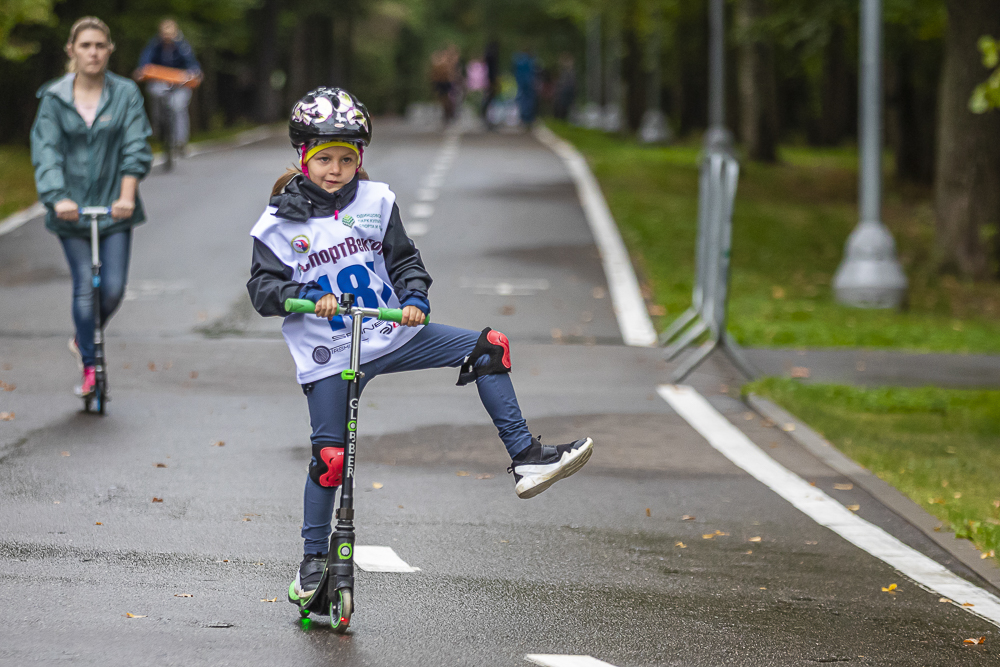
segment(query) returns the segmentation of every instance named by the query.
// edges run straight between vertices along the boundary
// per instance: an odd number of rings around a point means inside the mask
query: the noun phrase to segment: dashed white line
[[[430,204],[426,203],[416,203],[410,206],[410,215],[412,218],[421,219],[428,218],[432,216],[435,208]]]
[[[409,237],[414,238],[425,236],[429,231],[429,225],[423,222],[416,221],[405,224],[405,229]]]
[[[599,660],[588,655],[568,655],[546,654],[529,654],[524,657],[530,662],[545,667],[615,667],[609,663]]]
[[[396,572],[401,573],[418,572],[419,568],[411,567],[398,556],[391,547],[379,546],[366,546],[356,545],[354,551],[354,562],[358,567],[367,572]]]
[[[646,308],[633,267],[614,220],[598,184],[583,156],[571,145],[558,137],[543,125],[535,128],[535,136],[561,158],[575,183],[580,201],[592,233],[598,246],[614,309],[625,345],[649,347],[657,346],[657,335]]]
[[[437,200],[439,194],[436,189],[428,188],[422,188],[417,191],[416,196],[417,200],[421,202],[432,202]]]
[[[692,387],[680,385],[662,385],[657,388],[660,396],[717,450],[738,466],[818,523],[828,528],[863,550],[883,561],[927,590],[951,600],[976,615],[1000,626],[1000,598],[966,581],[928,557],[906,545],[880,528],[864,520],[819,489],[810,485],[775,461],[732,424]]]

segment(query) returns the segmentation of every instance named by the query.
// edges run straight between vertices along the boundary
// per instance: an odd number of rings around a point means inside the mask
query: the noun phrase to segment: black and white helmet
[[[292,145],[298,149],[315,140],[324,141],[341,141],[367,147],[372,137],[372,123],[368,110],[358,99],[346,90],[339,88],[320,87],[308,93],[294,105],[289,122],[289,133]]]

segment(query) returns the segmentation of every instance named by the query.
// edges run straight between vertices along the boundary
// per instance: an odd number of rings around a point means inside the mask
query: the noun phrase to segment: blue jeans
[[[481,333],[438,324],[428,324],[412,339],[394,352],[361,365],[364,376],[360,381],[362,392],[368,381],[380,374],[444,367],[459,367],[475,346]],[[531,435],[521,414],[509,374],[492,374],[479,377],[476,382],[480,398],[512,459],[531,444]],[[342,447],[344,443],[348,382],[335,375],[303,386],[308,402],[313,433],[311,439],[314,444],[322,443]],[[322,487],[307,476],[304,497],[304,515],[302,535],[305,541],[304,553],[327,553],[336,491],[336,487]]]
[[[89,238],[68,237],[60,239],[71,271],[73,284],[73,317],[76,329],[76,340],[85,366],[95,365],[94,337],[95,321],[91,269],[91,247]],[[100,276],[100,291],[101,321],[106,325],[121,303],[126,286],[131,246],[131,231],[122,231],[100,238],[99,250],[101,263]]]

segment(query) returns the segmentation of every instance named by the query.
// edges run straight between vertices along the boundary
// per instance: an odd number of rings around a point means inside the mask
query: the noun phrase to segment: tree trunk
[[[643,52],[636,29],[636,3],[632,3],[627,29],[624,31],[625,57],[622,64],[625,77],[626,92],[625,99],[626,120],[629,129],[634,132],[639,129],[646,106],[646,85]]]
[[[286,106],[290,106],[312,88],[309,67],[309,56],[308,48],[310,32],[309,27],[314,16],[306,14],[300,14],[297,18],[293,33],[293,38],[289,55],[289,82],[286,97]]]
[[[255,117],[261,122],[272,122],[278,117],[280,100],[278,91],[271,84],[272,73],[276,70],[278,61],[278,39],[280,0],[266,0],[258,15],[258,62],[256,82]]]
[[[740,135],[748,156],[755,161],[774,162],[777,158],[777,125],[776,81],[773,46],[755,34],[755,27],[766,14],[765,0],[740,0],[736,10],[736,23],[741,36],[738,58],[738,71],[740,120]]]
[[[817,131],[818,144],[829,146],[839,145],[847,136],[850,129],[850,119],[857,116],[857,99],[853,92],[857,90],[857,81],[851,77],[846,54],[847,29],[839,23],[833,26],[829,41],[824,50],[822,88],[820,92],[821,106]]]
[[[982,65],[976,43],[982,34],[1000,35],[1000,5],[994,0],[947,0],[949,23],[945,40],[945,56],[941,84],[935,199],[937,219],[937,240],[942,256],[942,268],[970,278],[983,278],[997,273],[998,246],[997,240],[1000,218],[1000,113],[972,114],[968,108],[968,101],[975,86],[987,77],[987,70]]]
[[[891,141],[894,148],[897,178],[920,183],[932,184],[934,169],[937,86],[940,76],[940,54],[938,42],[917,42],[903,37],[895,51],[895,57],[887,63],[888,117]]]

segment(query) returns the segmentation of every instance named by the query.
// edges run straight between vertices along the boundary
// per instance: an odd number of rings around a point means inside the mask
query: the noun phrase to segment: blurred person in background
[[[538,67],[536,59],[528,50],[516,52],[513,57],[513,71],[517,87],[516,102],[521,123],[528,128],[533,124],[537,113],[538,101],[537,85],[538,81]]]
[[[190,45],[184,38],[176,21],[170,18],[165,18],[160,22],[157,35],[149,41],[140,56],[137,73],[150,64],[184,70],[192,80],[201,77],[201,69]],[[152,80],[147,85],[147,92],[156,101],[153,105],[153,122],[158,125],[161,120],[158,116],[161,101],[165,101],[171,107],[174,124],[171,135],[175,147],[184,147],[189,139],[190,125],[188,111],[192,93],[191,89],[185,86],[175,86],[163,81]]]
[[[489,108],[499,92],[500,60],[500,51],[499,42],[495,39],[491,39],[488,43],[485,50],[483,61],[486,67],[487,79],[487,86],[484,93],[481,110],[481,114],[486,121],[488,129],[492,129],[496,126],[490,120]]]
[[[458,47],[452,43],[445,48],[434,52],[431,56],[431,80],[436,95],[443,110],[445,123],[449,124],[455,117],[458,98],[460,94],[460,53]]]
[[[574,103],[576,92],[576,75],[574,58],[570,53],[564,52],[560,55],[559,64],[559,71],[555,86],[553,105],[553,115],[560,120],[567,119]]]
[[[83,368],[83,381],[76,394],[85,396],[93,392],[95,379],[94,340],[95,318],[91,280],[90,224],[80,219],[79,208],[89,206],[111,207],[111,215],[100,219],[100,291],[101,321],[106,324],[121,303],[125,291],[131,247],[131,228],[145,220],[137,183],[148,173],[153,158],[147,140],[151,133],[141,92],[135,82],[106,71],[114,47],[107,24],[94,17],[84,17],[73,23],[65,49],[69,58],[67,74],[44,85],[37,93],[40,103],[31,132],[31,151],[39,200],[47,207],[46,227],[59,237],[73,277],[73,317],[77,334],[68,344]]]

